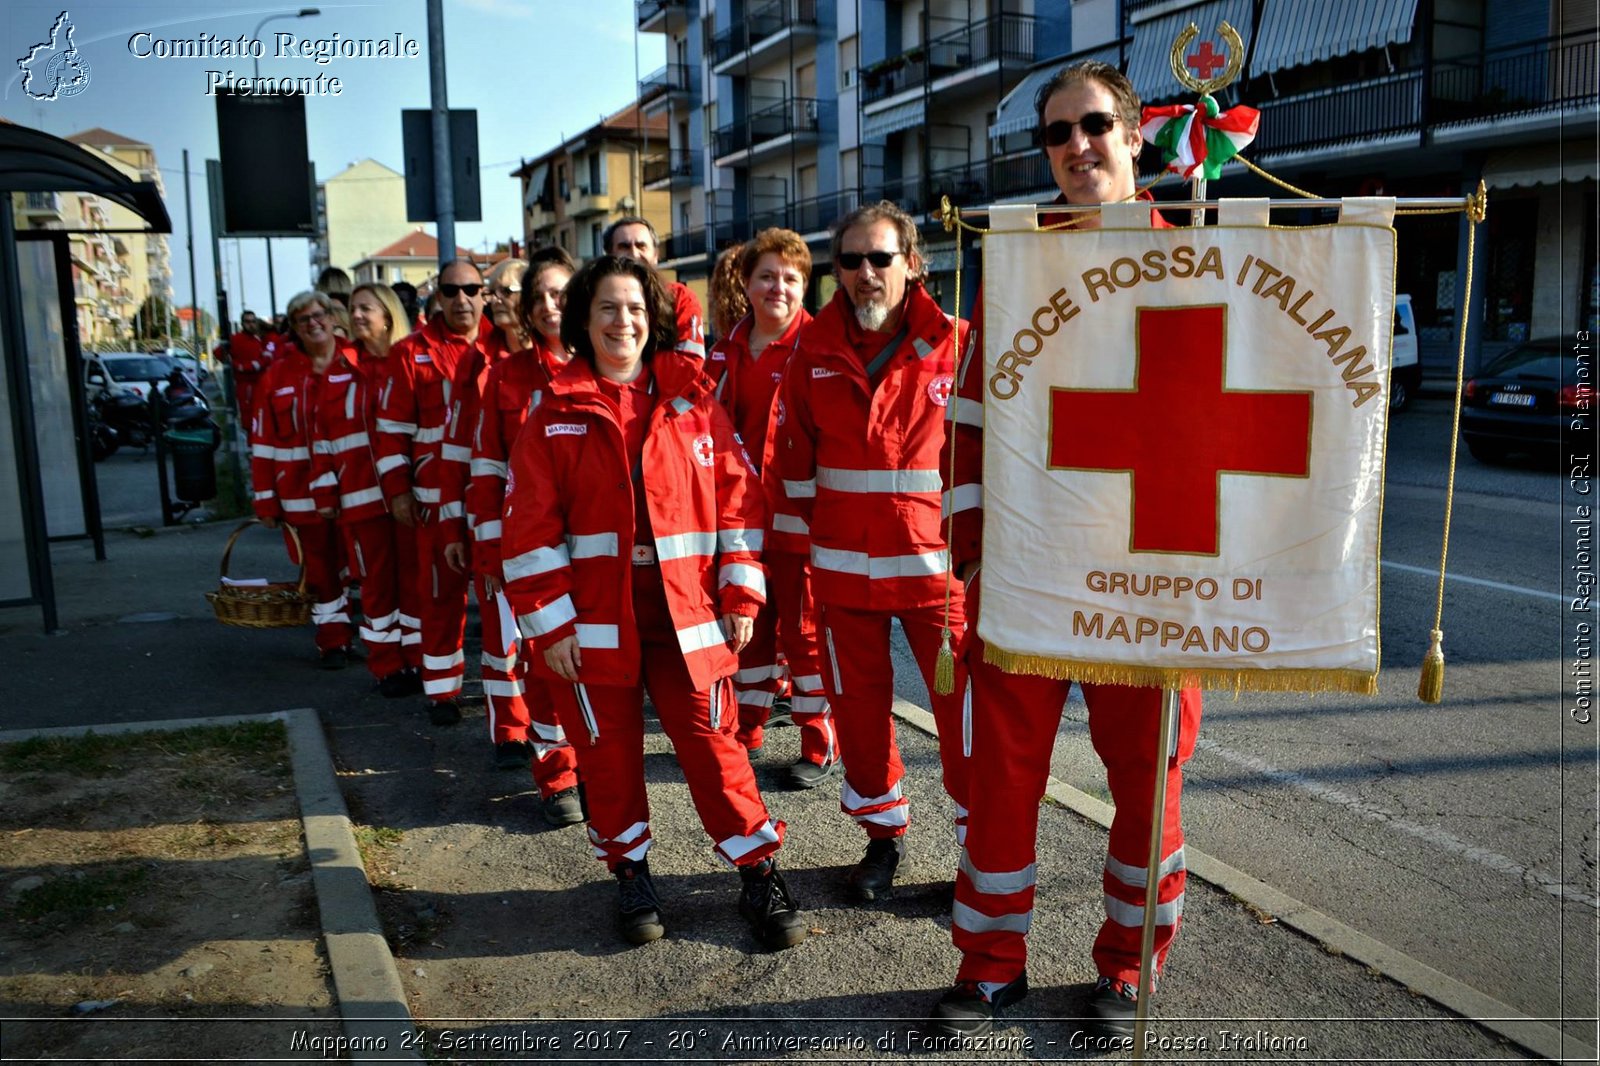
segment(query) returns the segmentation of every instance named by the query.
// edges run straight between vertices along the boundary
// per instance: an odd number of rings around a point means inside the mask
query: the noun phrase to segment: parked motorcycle
[[[148,400],[133,390],[102,388],[89,399],[88,424],[91,453],[96,462],[103,460],[124,446],[145,449],[155,440],[158,413],[163,428],[186,430],[211,426],[209,404],[181,369],[174,369],[166,378],[153,381]]]

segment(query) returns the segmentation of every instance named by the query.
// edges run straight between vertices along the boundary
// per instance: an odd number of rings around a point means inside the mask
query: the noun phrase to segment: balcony
[[[640,32],[656,32],[669,33],[681,28],[688,20],[688,0],[636,0],[636,19],[637,27]]]
[[[669,234],[662,238],[658,252],[660,261],[664,263],[692,258],[705,255],[709,253],[708,233],[705,228],[695,228],[684,232]]]
[[[749,229],[753,234],[767,227],[781,227],[790,229],[801,234],[816,233],[827,230],[832,224],[859,205],[861,201],[858,190],[852,189],[820,196],[787,205],[777,210],[751,213],[749,220]]]
[[[692,95],[692,79],[695,68],[687,64],[669,63],[639,81],[638,103],[642,106],[656,99],[676,94]]]
[[[567,203],[567,218],[581,218],[589,216],[609,213],[614,210],[615,200],[609,193],[597,189],[592,191],[588,186],[577,186],[572,189],[572,194]]]
[[[798,30],[814,33],[817,26],[816,0],[772,0],[751,9],[744,20],[736,23],[714,36],[711,51],[713,68],[719,68],[739,57],[753,59],[769,45],[777,45],[784,30]]]
[[[992,71],[992,63],[1026,65],[1034,61],[1034,17],[1026,15],[1002,13],[930,39],[927,44],[860,69],[863,106],[869,105],[928,84],[932,93],[970,81]]]
[[[28,192],[24,194],[21,216],[37,218],[60,218],[62,211],[60,194],[53,192]]]
[[[748,162],[761,153],[761,149],[786,136],[810,139],[818,132],[821,102],[815,98],[795,97],[755,110],[747,118],[720,128],[715,133],[715,152],[718,166],[728,166]],[[748,153],[744,159],[730,159],[740,153]]]
[[[696,151],[684,149],[672,149],[666,154],[645,159],[642,163],[642,180],[645,187],[652,190],[678,184],[692,184]]]

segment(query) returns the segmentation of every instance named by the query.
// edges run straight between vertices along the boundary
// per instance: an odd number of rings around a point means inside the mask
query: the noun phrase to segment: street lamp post
[[[313,17],[320,15],[320,8],[306,7],[294,12],[283,12],[267,16],[258,22],[251,35],[251,40],[258,41],[261,29],[268,23],[274,20]],[[275,316],[277,312],[275,285],[275,274],[271,238],[266,237],[266,251],[268,270],[269,292],[269,317]],[[254,56],[253,61],[253,76],[258,82],[260,77],[259,64],[259,56]]]

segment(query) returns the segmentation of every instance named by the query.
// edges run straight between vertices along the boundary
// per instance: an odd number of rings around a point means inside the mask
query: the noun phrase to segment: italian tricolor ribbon
[[[1192,177],[1197,169],[1205,179],[1218,179],[1223,165],[1254,139],[1260,116],[1256,109],[1241,104],[1224,112],[1210,95],[1201,96],[1199,106],[1179,104],[1143,108],[1140,132],[1145,139],[1161,147],[1167,168],[1185,178]]]

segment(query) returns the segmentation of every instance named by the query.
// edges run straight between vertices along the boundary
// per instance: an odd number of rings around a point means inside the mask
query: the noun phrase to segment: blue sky
[[[260,31],[268,52],[259,62],[262,76],[338,76],[342,94],[306,98],[309,151],[321,179],[364,157],[403,170],[400,110],[429,107],[426,6],[422,0],[358,4],[312,1],[308,4],[212,3],[197,15],[198,5],[147,0],[6,0],[0,7],[0,117],[63,137],[97,125],[155,147],[175,231],[171,238],[174,294],[181,305],[190,301],[183,195],[182,150],[189,149],[195,231],[195,266],[201,306],[214,310],[208,210],[205,198],[204,160],[218,156],[214,97],[206,96],[207,69],[251,74],[251,58],[135,58],[128,39],[143,30],[160,39],[249,36],[265,16],[316,6],[319,17],[276,19]],[[477,110],[484,222],[457,224],[457,243],[475,248],[521,234],[517,184],[508,175],[521,159],[540,154],[634,99],[637,75],[648,74],[665,62],[665,35],[638,35],[634,33],[635,0],[445,0],[444,11],[449,104]],[[71,98],[34,102],[23,93],[16,60],[44,38],[64,8],[76,29],[74,43],[90,67],[89,85]],[[272,55],[274,33],[316,37],[391,38],[397,33],[420,42],[421,57],[413,59],[335,59],[326,65]],[[239,310],[237,261],[242,260],[244,304],[263,311],[269,303],[263,240],[224,240],[222,257],[234,315]],[[276,238],[273,243],[279,306],[309,284],[306,241]]]

